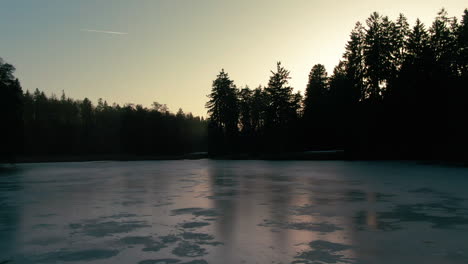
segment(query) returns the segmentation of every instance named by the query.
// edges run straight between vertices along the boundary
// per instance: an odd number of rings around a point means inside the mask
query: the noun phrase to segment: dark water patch
[[[125,201],[120,203],[121,205],[126,206],[130,206],[135,205],[142,204],[145,202],[140,200],[136,200],[134,201]]]
[[[51,213],[47,214],[41,214],[35,215],[35,217],[42,218],[46,218],[54,216],[56,216],[58,215],[54,213]]]
[[[178,181],[183,182],[190,182],[197,183],[200,181],[192,179],[188,178],[189,179],[182,179]]]
[[[177,247],[172,250],[172,253],[177,256],[182,257],[197,257],[202,256],[207,254],[207,250],[203,248],[196,244],[187,241],[183,241],[178,244]]]
[[[142,249],[142,251],[149,252],[156,252],[161,250],[162,249],[167,247],[168,246],[162,243],[155,243]]]
[[[317,250],[312,250],[308,251],[304,251],[297,255],[298,256],[294,257],[301,260],[294,261],[291,263],[296,264],[312,264],[333,263],[353,263],[348,260],[345,259],[344,255],[342,255],[325,251]]]
[[[299,253],[295,258],[299,260],[291,262],[297,264],[301,263],[306,264],[333,263],[355,263],[355,259],[347,258],[340,252],[351,249],[351,246],[346,245],[322,240],[317,240],[309,243],[310,250],[305,250]]]
[[[314,198],[314,204],[321,205],[333,205],[342,203],[357,202],[391,202],[390,198],[395,197],[395,194],[389,194],[377,192],[365,192],[361,190],[350,190],[338,191],[334,190],[326,191],[321,190],[316,192],[320,194],[320,196]],[[310,210],[312,205],[305,205],[307,206],[295,208],[300,212],[304,212],[301,214],[310,214]]]
[[[342,198],[330,197],[318,197],[316,198],[315,199],[315,203],[317,203],[319,205],[333,205],[340,201],[344,201],[343,200]]]
[[[206,245],[215,246],[224,245],[224,243],[216,241],[212,242],[206,241],[197,241],[196,243],[200,245]]]
[[[23,186],[16,182],[0,182],[0,192],[15,192],[23,190],[24,188]]]
[[[195,212],[203,210],[203,208],[199,208],[195,207],[196,208],[184,208],[171,210],[171,214],[174,215],[178,215],[191,214]]]
[[[41,257],[38,262],[55,263],[62,261],[64,262],[81,261],[90,261],[106,259],[111,258],[119,254],[119,250],[95,249],[89,249],[91,250],[71,251],[73,252],[67,251],[61,251],[49,253],[46,254]]]
[[[168,203],[162,203],[154,204],[153,207],[159,207],[171,205],[174,203],[166,202]]]
[[[433,189],[424,187],[425,188],[419,188],[410,190],[407,192],[414,193],[418,193],[431,194],[435,194],[439,193],[439,192]]]
[[[127,233],[133,231],[137,229],[146,227],[150,227],[146,221],[131,221],[119,222],[111,221],[109,222],[92,223],[78,224],[71,224],[68,226],[72,229],[77,230],[77,232],[87,234],[85,235],[96,237],[103,237],[121,233]]]
[[[352,202],[358,202],[365,201],[367,197],[366,193],[360,190],[352,190],[345,192],[343,200],[345,201]],[[340,200],[342,199],[338,199],[336,200]]]
[[[233,194],[215,194],[217,195],[207,196],[206,197],[207,199],[214,200],[233,200],[233,198],[237,195]]]
[[[316,178],[309,178],[308,181],[309,186],[322,186],[320,187],[327,186],[341,186],[345,185],[346,186],[351,186],[349,185],[355,186],[363,184],[363,181],[359,180],[346,180],[336,179]]]
[[[449,259],[452,261],[456,261],[460,263],[468,263],[468,254],[465,252],[461,250],[450,250],[445,254],[445,258]]]
[[[186,222],[188,223],[184,223],[180,226],[185,229],[198,228],[210,225],[210,223],[204,222]]]
[[[165,244],[155,240],[150,236],[128,236],[130,237],[125,237],[120,239],[120,242],[126,245],[143,245],[144,247],[141,251],[150,252],[148,251],[155,252],[159,251],[163,248],[165,248],[168,246]]]
[[[351,202],[363,202],[367,201],[378,202],[390,202],[389,198],[397,196],[395,194],[391,194],[376,192],[368,192],[357,189],[352,189],[338,190],[334,189],[328,190],[323,190],[315,189],[311,192],[318,194],[314,199],[315,203],[320,204],[331,204]]]
[[[218,176],[215,178],[214,185],[216,187],[234,187],[238,185],[239,184],[238,180],[236,180],[229,176]]]
[[[302,230],[315,232],[328,233],[334,232],[339,230],[343,230],[344,229],[334,224],[326,222],[317,223],[309,222],[282,222],[267,220],[265,218],[264,223],[258,225],[263,226],[283,229]]]
[[[177,263],[181,261],[182,260],[176,259],[167,258],[168,259],[152,259],[144,260],[137,263],[140,264],[168,264]]]
[[[209,197],[217,198],[215,197],[226,197],[226,196],[230,197],[238,195],[239,191],[239,189],[238,188],[226,187],[222,187],[216,186],[216,188],[212,191],[214,191],[214,195]]]
[[[204,260],[192,260],[192,261],[181,263],[182,264],[208,264],[208,262]]]
[[[202,233],[184,232],[182,235],[183,238],[189,240],[213,240],[214,238],[213,236],[206,234]]]
[[[182,239],[179,238],[179,237],[173,234],[169,234],[171,235],[161,236],[158,238],[165,244],[174,243]]]
[[[448,194],[443,194],[438,197],[440,197],[442,201],[441,202],[447,207],[449,207],[461,210],[468,211],[468,210],[466,207],[462,207],[462,203],[467,200],[466,199],[458,197],[453,196]]]
[[[214,209],[203,209],[205,210],[201,210],[193,212],[192,214],[196,216],[213,217],[219,216],[218,212]]]
[[[382,231],[394,231],[402,229],[402,228],[399,223],[399,221],[391,219],[384,219],[376,217],[372,217],[373,221],[372,223],[369,222],[369,218],[371,218],[370,213],[366,211],[359,211],[354,218],[355,223],[358,230],[373,229],[379,230]]]
[[[451,206],[460,207],[463,202],[467,200],[464,198],[453,196],[452,194],[435,190],[430,188],[418,188],[420,189],[415,189],[408,191],[411,193],[421,194],[434,196],[440,199],[440,203],[444,204],[446,206]]]
[[[178,215],[191,214],[195,216],[215,217],[219,215],[215,209],[207,209],[195,207],[196,208],[183,208],[179,209],[171,210],[171,215]]]
[[[442,203],[424,203],[420,204],[401,204],[394,207],[392,211],[377,213],[377,219],[389,219],[396,220],[400,222],[427,222],[431,223],[433,228],[445,229],[454,228],[460,225],[468,225],[468,216],[462,208],[452,207],[448,207]]]
[[[347,250],[352,248],[351,246],[343,244],[335,243],[323,240],[317,240],[310,242],[309,245],[312,248],[316,250],[324,250],[334,252],[342,251]]]
[[[382,193],[379,192],[375,193],[376,202],[390,202],[390,199],[388,198],[396,197],[396,195],[394,194]]]
[[[268,175],[267,177],[274,182],[284,182],[288,183],[293,181],[294,180],[293,177],[289,176],[279,175]]]
[[[365,229],[369,227],[385,231],[392,231],[402,229],[401,224],[405,222],[421,222],[430,223],[432,228],[441,229],[453,229],[468,225],[468,210],[462,206],[463,199],[459,199],[451,196],[448,197],[444,194],[440,200],[436,202],[409,204],[397,204],[388,211],[373,213],[372,220],[369,224],[369,212],[362,211],[358,212],[355,218],[354,218],[359,229]],[[422,188],[415,191],[423,193],[431,193],[436,192],[431,189]]]
[[[118,219],[125,218],[136,217],[139,215],[127,213],[120,213],[118,214],[117,214],[109,216],[103,216],[99,218],[106,219],[110,218],[113,219]]]
[[[30,240],[30,241],[26,243],[32,245],[47,246],[52,244],[56,244],[64,241],[65,239],[62,237],[40,237],[42,238],[38,238]]]
[[[55,224],[35,224],[37,225],[33,225],[32,228],[35,229],[50,229],[57,228],[57,225]]]
[[[128,236],[130,237],[125,237],[120,239],[120,242],[124,244],[131,245],[151,245],[155,243],[156,241],[150,236]]]

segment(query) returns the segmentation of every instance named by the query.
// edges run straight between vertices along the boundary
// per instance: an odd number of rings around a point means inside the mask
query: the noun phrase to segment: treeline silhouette
[[[22,137],[21,135],[23,130],[22,113],[22,91],[21,86],[17,78],[14,77],[13,73],[16,69],[10,64],[5,63],[1,57],[0,59],[0,125],[1,123],[0,132],[0,161],[11,161],[22,147]]]
[[[440,159],[468,161],[468,10],[464,11],[461,22],[442,9],[428,28],[418,20],[412,27],[402,13],[394,21],[375,12],[363,24],[358,21],[352,31],[341,60],[329,76],[322,64],[313,65],[309,75],[305,94],[295,93],[289,83],[289,71],[279,63],[271,74],[268,84],[252,89],[247,86],[238,88],[225,71],[221,71],[213,83],[207,106],[209,117],[208,121],[180,111],[172,115],[164,105],[154,103],[151,108],[130,104],[121,106],[101,100],[94,106],[89,99],[75,100],[62,95],[58,98],[53,95],[49,97],[39,90],[23,92],[19,81],[14,76],[14,67],[0,59],[0,76],[1,160],[12,160],[17,155],[79,155],[102,154],[157,155],[176,154],[208,150],[214,156],[246,154],[255,155],[313,150],[344,149],[348,158],[411,159]]]
[[[299,93],[295,93],[288,83],[289,73],[279,62],[266,86],[253,89],[248,87],[238,88],[223,69],[213,83],[210,99],[206,105],[209,115],[209,151],[216,154],[247,153],[263,153],[312,150],[343,149],[349,158],[383,158],[468,160],[468,10],[464,11],[461,22],[442,9],[428,29],[419,19],[412,28],[402,13],[393,21],[375,11],[363,24],[358,21],[352,31],[342,59],[329,77],[324,66],[319,64],[312,67],[304,98]]]
[[[116,104],[110,105],[101,99],[94,106],[89,99],[77,100],[66,97],[63,92],[59,99],[54,95],[47,97],[45,93],[37,89],[32,94],[28,91],[23,93],[19,82],[13,75],[15,68],[11,65],[0,60],[0,111],[2,123],[1,148],[1,161],[13,161],[17,155],[39,157],[43,156],[108,154],[127,155],[175,155],[206,150],[206,137],[207,121],[199,117],[194,117],[191,113],[185,114],[181,109],[175,114],[171,113],[166,106],[155,102],[150,109],[139,105],[127,104],[123,106]]]

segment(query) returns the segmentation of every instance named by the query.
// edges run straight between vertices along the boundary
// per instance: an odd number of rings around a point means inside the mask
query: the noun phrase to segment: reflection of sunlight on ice
[[[374,230],[377,229],[377,217],[376,213],[372,211],[368,211],[367,214],[367,226]]]
[[[301,251],[310,250],[309,242],[323,240],[341,244],[353,244],[349,240],[349,228],[342,228],[346,224],[342,218],[322,216],[320,214],[302,215],[294,214],[294,208],[311,204],[315,194],[297,192],[296,185],[309,185],[307,178],[299,178],[297,183],[292,186],[280,178],[275,178],[271,181],[270,175],[275,175],[274,171],[262,171],[254,177],[246,177],[244,170],[230,170],[222,169],[222,173],[217,173],[216,167],[212,169],[211,182],[213,182],[212,191],[209,195],[214,201],[214,206],[223,212],[216,223],[217,236],[227,244],[222,253],[223,259],[230,259],[232,263],[240,262],[246,258],[260,262],[272,259],[279,261],[290,261]],[[231,179],[229,189],[233,195],[227,198],[218,197],[228,190],[224,190],[215,184],[225,185],[227,179]],[[350,249],[342,253],[348,258],[354,257]],[[336,230],[330,230],[329,225],[336,226]],[[217,179],[218,175],[222,175],[221,179]],[[265,221],[270,224],[262,225]],[[313,230],[306,230],[309,226]]]
[[[2,202],[11,209],[1,211],[6,217],[0,219],[6,228],[0,230],[0,251],[7,251],[6,256],[16,255],[30,257],[13,263],[33,263],[41,260],[55,262],[77,259],[91,263],[133,263],[153,259],[164,259],[184,263],[192,259],[186,256],[195,255],[209,263],[271,263],[292,263],[417,263],[467,263],[466,230],[468,223],[468,200],[465,194],[466,178],[458,177],[460,170],[412,165],[396,166],[384,163],[231,161],[195,161],[171,161],[39,164],[19,165],[24,168],[14,180],[17,186],[6,194],[10,198]],[[456,185],[443,179],[451,176]]]

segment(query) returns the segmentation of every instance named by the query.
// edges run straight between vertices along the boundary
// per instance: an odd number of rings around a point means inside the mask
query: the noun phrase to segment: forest
[[[322,64],[314,65],[311,69],[304,97],[293,91],[289,84],[289,71],[279,63],[271,75],[267,85],[252,89],[248,87],[238,88],[225,71],[221,71],[214,82],[207,108],[210,115],[209,130],[210,151],[215,153],[238,152],[256,153],[338,149],[344,149],[347,157],[351,159],[415,159],[468,160],[468,10],[464,10],[461,22],[455,17],[450,17],[443,8],[428,29],[419,19],[411,28],[405,16],[401,13],[394,21],[374,11],[364,23],[357,22],[351,33],[341,60],[329,76]]]
[[[77,100],[69,98],[63,93],[59,98],[55,95],[48,96],[40,90],[24,92],[19,81],[14,75],[14,66],[0,59],[0,117],[2,121],[0,160],[13,161],[19,156],[114,154],[161,155],[208,151],[213,157],[240,154],[258,155],[266,153],[278,153],[340,149],[344,150],[348,159],[425,159],[468,161],[468,10],[464,10],[461,21],[454,17],[450,17],[443,8],[428,27],[418,19],[412,27],[402,13],[394,21],[374,11],[364,23],[357,22],[349,37],[343,56],[330,75],[320,63],[311,68],[304,96],[289,86],[290,72],[278,61],[266,85],[254,88],[237,86],[224,69],[215,77],[206,107],[209,118],[197,117],[179,110],[176,114],[169,112],[166,106],[156,102],[149,108],[134,104],[112,105],[101,99],[94,105],[89,99]]]
[[[170,113],[166,105],[154,102],[150,108],[146,108],[141,105],[127,104],[123,106],[116,104],[110,105],[100,98],[95,106],[89,99],[75,100],[67,97],[63,92],[59,99],[54,95],[47,97],[45,93],[37,89],[32,93],[28,91],[23,93],[18,80],[13,78],[12,72],[15,68],[4,62],[1,66],[2,78],[2,97],[1,108],[2,119],[8,124],[2,132],[2,154],[3,160],[14,160],[17,155],[36,157],[70,155],[77,156],[98,155],[174,155],[203,150],[206,145],[206,126],[207,121],[199,117],[195,117],[190,113],[186,114],[180,109],[176,114]]]

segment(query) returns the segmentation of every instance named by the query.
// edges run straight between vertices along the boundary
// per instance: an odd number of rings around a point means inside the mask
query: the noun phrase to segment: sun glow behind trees
[[[411,27],[402,14],[394,21],[376,12],[372,13],[365,23],[356,23],[350,35],[342,58],[329,77],[324,65],[316,64],[310,72],[305,97],[293,91],[290,72],[285,65],[278,62],[266,85],[255,88],[238,86],[223,69],[213,83],[209,101],[206,105],[211,116],[209,125],[210,151],[215,154],[277,152],[342,148],[352,157],[417,158],[440,158],[461,159],[466,158],[468,126],[466,122],[468,94],[467,89],[467,29],[468,13],[465,9],[461,22],[441,10],[431,25],[424,26],[419,20]],[[59,99],[36,90],[33,94],[26,92],[19,101],[17,95],[21,88],[13,73],[14,68],[9,64],[1,63],[2,98],[12,104],[3,104],[7,126],[13,129],[2,139],[7,140],[14,135],[21,135],[21,123],[26,129],[24,154],[38,153],[47,154],[75,153],[86,154],[106,151],[137,154],[156,154],[205,149],[203,132],[206,124],[203,119],[184,114],[182,110],[175,114],[168,113],[165,106],[157,103],[151,108],[131,104],[110,106],[100,100],[95,108],[89,99],[75,100],[63,96]],[[65,143],[77,142],[75,147],[67,147]]]
[[[427,31],[418,19],[416,25],[411,29],[404,15],[400,14],[395,22],[376,12],[372,13],[364,25],[358,22],[352,31],[342,59],[329,78],[323,65],[317,64],[311,70],[304,101],[299,94],[294,95],[289,84],[289,72],[278,63],[276,72],[272,72],[267,86],[263,89],[259,88],[258,93],[263,94],[263,108],[254,110],[229,119],[231,123],[238,123],[237,129],[229,128],[229,137],[223,134],[223,125],[219,126],[217,120],[224,117],[211,115],[212,128],[221,130],[212,140],[229,144],[220,151],[273,151],[280,152],[293,150],[343,148],[357,157],[393,157],[408,158],[421,157],[425,158],[466,156],[466,141],[462,135],[468,132],[468,125],[463,118],[467,113],[466,102],[468,101],[466,52],[468,45],[466,37],[468,10],[464,11],[461,24],[455,17],[450,17],[443,8]],[[245,112],[254,94],[252,90],[245,88],[236,92],[240,95],[235,103],[230,96],[230,103],[235,110],[240,105]],[[252,116],[263,116],[263,126],[250,131],[244,129]],[[207,106],[210,112],[218,106],[214,103]],[[218,95],[214,85],[211,97]],[[230,79],[231,92],[236,89]],[[250,144],[245,142],[256,142],[256,148]]]

